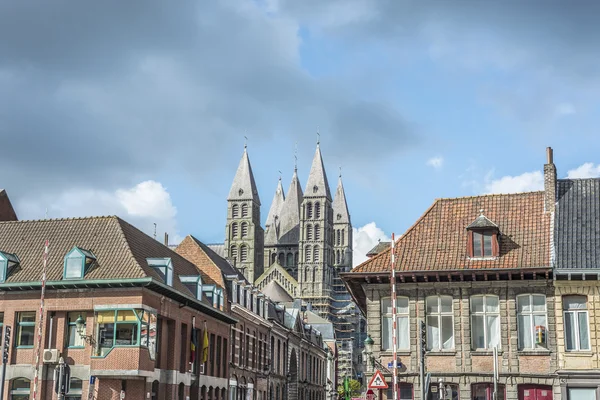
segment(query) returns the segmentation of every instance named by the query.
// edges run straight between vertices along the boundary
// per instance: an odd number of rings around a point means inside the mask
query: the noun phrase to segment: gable
[[[298,281],[293,277],[276,261],[255,281],[255,286],[261,291],[267,287],[270,282],[275,282],[293,299],[299,297],[298,292]]]
[[[17,216],[8,196],[6,191],[0,188],[0,221],[16,221],[18,220]]]

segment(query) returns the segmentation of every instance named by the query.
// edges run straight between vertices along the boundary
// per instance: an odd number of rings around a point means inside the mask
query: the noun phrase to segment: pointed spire
[[[280,243],[297,243],[299,239],[300,209],[303,198],[303,194],[296,170],[294,172],[291,183],[280,214]]]
[[[245,143],[244,152],[235,175],[227,200],[253,200],[260,205],[260,200],[247,151],[247,146]]]
[[[285,200],[285,194],[283,190],[281,178],[280,176],[276,190],[267,218],[266,223],[266,227],[270,226],[275,222],[276,218],[278,219],[280,215],[283,204]]]
[[[317,144],[316,152],[313,160],[308,180],[305,189],[306,197],[316,197],[325,196],[331,201],[331,194],[325,170],[322,159],[319,142]]]
[[[341,172],[340,173],[337,189],[336,188],[335,198],[333,202],[334,223],[350,223],[350,215],[349,213],[343,185],[342,180]],[[339,170],[341,171],[341,166]]]

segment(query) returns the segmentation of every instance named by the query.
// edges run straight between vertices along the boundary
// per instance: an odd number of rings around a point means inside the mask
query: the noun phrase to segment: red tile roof
[[[515,194],[489,195],[436,200],[430,208],[397,240],[395,245],[396,267],[398,271],[441,271],[462,270],[550,268],[550,237],[551,215],[544,212],[544,192],[532,192]],[[486,217],[498,225],[500,232],[500,256],[493,259],[470,259],[467,255],[467,228],[483,211]],[[351,273],[371,273],[390,271],[390,251],[385,251],[354,268]]]

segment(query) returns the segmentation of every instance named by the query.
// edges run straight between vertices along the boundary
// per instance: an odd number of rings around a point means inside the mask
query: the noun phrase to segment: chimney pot
[[[165,231],[164,238],[164,245],[167,246],[169,245],[168,233],[166,232]]]

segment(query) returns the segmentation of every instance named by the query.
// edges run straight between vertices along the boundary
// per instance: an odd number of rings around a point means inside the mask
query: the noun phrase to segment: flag
[[[190,358],[191,356],[190,364],[194,364],[196,359],[197,345],[197,331],[194,326],[193,328],[192,326],[191,341],[191,353]]]
[[[205,322],[204,331],[203,341],[202,348],[202,352],[203,356],[202,357],[202,361],[203,363],[207,362],[208,356],[209,343],[208,334],[206,327],[206,323]]]

